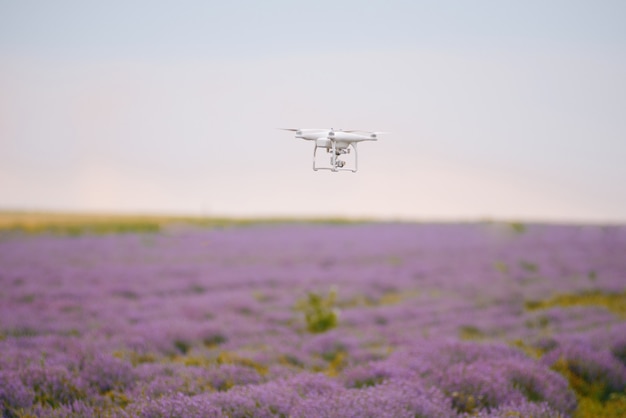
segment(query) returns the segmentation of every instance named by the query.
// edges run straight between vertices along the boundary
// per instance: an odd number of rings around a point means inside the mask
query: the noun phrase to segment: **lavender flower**
[[[218,418],[224,417],[220,409],[215,406],[205,397],[191,397],[181,394],[173,394],[175,395],[162,397],[154,400],[148,399],[137,404],[130,408],[132,415],[144,418],[182,418],[195,417]]]
[[[30,388],[27,387],[21,382],[17,373],[11,372],[0,371],[0,412],[3,417],[11,417],[16,416],[17,411],[31,406],[34,401],[35,397],[34,391]]]
[[[21,374],[21,378],[25,386],[31,388],[35,394],[35,402],[42,404],[46,404],[55,407],[64,404],[83,399],[88,396],[86,385],[80,378],[69,373],[67,369],[57,366],[50,366],[44,367],[38,366],[34,366],[27,369]]]
[[[568,305],[560,295],[622,295],[626,273],[626,227],[479,224],[435,225],[400,223],[346,225],[279,224],[223,229],[172,229],[150,234],[60,236],[12,234],[0,236],[0,407],[3,415],[66,416],[169,416],[416,417],[501,416],[566,417],[576,412],[576,398],[568,383],[581,395],[581,406],[591,397],[598,402],[624,390],[624,318],[612,304],[610,310],[588,297],[583,304]],[[294,309],[302,296],[337,289],[336,297],[319,306],[322,320],[337,307],[342,316],[313,333],[307,331],[302,312]]]
[[[99,353],[91,358],[86,359],[81,374],[86,382],[97,389],[100,393],[104,393],[113,390],[123,391],[131,387],[134,382],[133,370],[129,364],[119,359]]]

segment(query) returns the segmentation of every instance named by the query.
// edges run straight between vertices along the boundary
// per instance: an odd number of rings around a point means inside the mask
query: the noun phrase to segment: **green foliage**
[[[336,294],[336,288],[332,288],[326,297],[313,292],[309,292],[306,299],[300,300],[296,306],[296,309],[304,313],[308,331],[314,333],[320,333],[336,327],[338,324],[338,313],[335,308]]]
[[[537,273],[539,269],[539,267],[535,264],[531,262],[525,260],[521,260],[519,263],[520,267],[526,271],[526,272],[533,273]]]
[[[535,301],[528,301],[524,304],[527,310],[549,309],[555,307],[590,306],[598,306],[603,307],[622,318],[626,318],[626,292],[616,293],[610,293],[598,291],[589,291],[587,292],[572,294],[560,294],[548,299]]]
[[[26,294],[18,299],[18,302],[26,304],[31,303],[36,299],[36,295],[32,294]]]
[[[526,227],[523,223],[519,222],[513,222],[511,223],[510,224],[511,229],[512,228],[515,233],[520,234],[524,233],[526,231]]]
[[[206,293],[207,290],[203,285],[199,284],[193,284],[189,289],[189,290],[191,293],[202,294]]]
[[[223,335],[219,333],[215,333],[215,334],[208,335],[203,338],[203,344],[208,347],[212,347],[217,346],[226,342],[227,338]]]
[[[178,339],[174,341],[174,345],[177,350],[181,353],[183,354],[187,354],[191,348],[191,344],[189,342],[182,339]]]
[[[391,266],[398,266],[402,265],[403,261],[403,260],[401,257],[397,256],[390,256],[387,261]]]
[[[532,345],[527,344],[523,339],[517,339],[509,342],[510,345],[519,349],[525,353],[529,357],[538,359],[544,354],[544,350],[543,350]]]
[[[459,337],[463,340],[479,340],[485,338],[486,334],[481,330],[477,327],[472,325],[464,325],[459,328]]]
[[[40,332],[33,328],[26,326],[22,326],[20,327],[6,329],[3,334],[9,336],[18,338],[25,337],[34,337],[40,334]]]
[[[508,266],[505,262],[501,261],[496,261],[493,266],[495,270],[503,274],[507,274],[509,270]]]
[[[626,394],[617,394],[613,393],[605,403],[589,397],[580,397],[578,401],[578,408],[573,416],[576,418],[607,418],[626,417]]]
[[[213,228],[243,227],[262,224],[266,225],[290,223],[304,223],[346,225],[367,222],[367,220],[360,220],[337,218],[251,218],[247,219],[235,218],[161,216],[153,215],[90,214],[82,213],[48,213],[26,212],[12,212],[0,211],[0,232],[4,231],[35,234],[43,233],[70,236],[78,236],[88,234],[145,233],[156,233],[169,226],[176,225],[185,225],[194,227]],[[146,244],[150,244],[149,240]]]
[[[119,406],[122,408],[126,408],[133,401],[124,393],[119,391],[111,390],[104,394],[105,398],[113,405]]]
[[[544,315],[541,315],[533,319],[529,319],[525,321],[525,325],[527,328],[534,329],[545,329],[549,327],[550,325],[550,321],[549,317]]]
[[[35,234],[42,233],[49,233],[58,235],[75,236],[79,236],[87,234],[94,234],[99,235],[121,233],[155,233],[161,230],[160,224],[156,222],[144,221],[127,222],[122,221],[98,222],[54,224],[37,224],[33,225],[23,224],[17,224],[8,229],[14,231],[18,231]]]
[[[580,362],[576,360],[569,360],[561,357],[551,368],[567,378],[572,388],[580,398],[585,398],[592,401],[596,401],[602,403],[608,399],[612,393],[606,382],[601,379],[590,376],[580,369]]]
[[[463,413],[471,414],[475,412],[477,408],[481,407],[483,403],[483,399],[479,395],[478,399],[471,394],[467,394],[462,392],[453,392],[451,395],[452,401],[452,405],[458,412]]]

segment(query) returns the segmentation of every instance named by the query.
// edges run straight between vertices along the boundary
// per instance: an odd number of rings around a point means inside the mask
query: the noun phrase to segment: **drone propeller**
[[[312,132],[317,131],[333,131],[333,129],[332,128],[328,129],[324,128],[278,128],[276,129],[283,130],[296,132],[299,131],[308,131]]]
[[[390,134],[390,132],[379,131],[375,131],[357,130],[345,130],[344,132],[354,133],[358,133],[358,132],[362,133],[373,134]]]

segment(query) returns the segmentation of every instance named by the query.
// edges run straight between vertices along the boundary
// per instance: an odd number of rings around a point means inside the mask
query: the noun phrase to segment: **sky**
[[[0,0],[0,210],[18,210],[235,216],[358,217],[392,220],[453,221],[494,220],[626,223],[626,19],[626,1],[531,0],[523,1],[281,1],[66,1]],[[313,172],[311,165],[314,146],[277,127],[356,129],[390,132],[360,146],[358,173]]]

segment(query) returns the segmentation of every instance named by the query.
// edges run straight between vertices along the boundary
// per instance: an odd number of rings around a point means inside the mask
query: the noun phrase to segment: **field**
[[[0,410],[5,417],[437,417],[626,417],[626,226],[483,223],[447,224],[345,222],[267,222],[149,218],[59,217],[15,216],[0,223]]]

